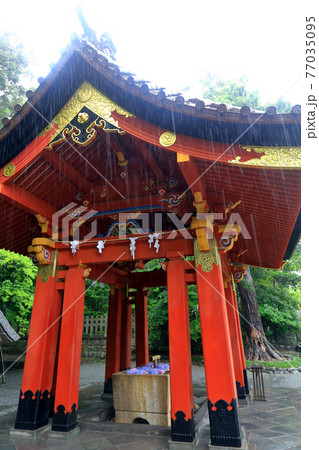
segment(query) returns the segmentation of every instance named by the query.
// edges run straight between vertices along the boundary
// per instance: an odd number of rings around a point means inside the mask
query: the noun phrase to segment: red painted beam
[[[111,267],[113,266],[103,264],[103,265],[90,265],[91,271],[88,277],[92,280],[95,280],[99,282],[111,285],[121,284],[122,285],[123,284],[125,280],[125,276],[127,276],[126,272],[124,276],[119,274],[113,271],[116,269]]]
[[[205,188],[203,182],[201,175],[198,170],[194,160],[190,157],[189,161],[179,162],[178,165],[190,189],[193,194],[196,192],[201,192],[203,196],[203,199],[207,199]]]
[[[0,198],[2,198],[7,202],[12,204],[18,207],[31,214],[40,214],[44,217],[51,219],[52,215],[56,212],[56,209],[52,206],[40,199],[19,187],[15,185],[0,184]]]
[[[15,165],[15,169],[14,174],[10,177],[5,177],[2,173],[0,176],[0,183],[5,184],[9,183],[13,180],[23,171],[35,161],[50,141],[57,127],[55,125],[42,136],[39,136],[35,139],[21,152],[14,158],[10,162]]]
[[[214,142],[186,136],[180,134],[176,134],[176,139],[175,143],[168,147],[162,147],[159,141],[161,135],[168,130],[135,117],[126,118],[114,111],[112,114],[113,118],[117,120],[121,129],[134,136],[144,141],[154,145],[160,148],[164,148],[169,151],[187,154],[197,158],[205,159],[211,161],[218,160],[221,162],[225,162],[237,156],[242,156],[243,162],[245,157],[247,158],[247,152],[238,145],[232,145],[225,143]],[[252,157],[248,155],[248,160]]]
[[[152,170],[156,176],[159,180],[165,180],[166,177],[156,162],[154,158],[151,153],[151,151],[147,144],[139,139],[134,139],[134,144],[137,149],[144,159],[148,165]]]
[[[79,250],[73,255],[70,248],[61,243],[56,243],[56,249],[60,249],[59,258],[59,265],[76,266],[80,264],[87,264],[90,268],[90,264],[111,263],[118,261],[133,261],[129,247],[130,243],[129,239],[112,238],[105,239],[105,247],[102,253],[98,253],[96,240],[81,244]],[[148,235],[140,235],[136,242],[135,261],[144,260],[150,260],[156,258],[165,258],[167,252],[174,251],[184,252],[184,256],[190,256],[194,254],[193,245],[193,239],[184,239],[181,233],[177,233],[175,238],[168,239],[169,234],[164,234],[160,242],[160,247],[157,254],[153,247],[149,249],[148,239]]]

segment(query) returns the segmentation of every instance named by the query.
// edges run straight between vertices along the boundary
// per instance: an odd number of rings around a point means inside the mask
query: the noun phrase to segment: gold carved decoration
[[[9,177],[13,175],[15,172],[16,168],[14,164],[12,163],[8,163],[3,169],[3,174],[5,177]]]
[[[260,147],[242,146],[242,148],[249,152],[253,151],[258,154],[263,153],[261,157],[254,158],[247,161],[241,161],[241,156],[237,156],[234,160],[229,160],[228,163],[235,164],[250,166],[275,167],[288,168],[301,168],[301,147]]]
[[[164,147],[169,147],[173,145],[176,141],[176,135],[172,132],[168,132],[170,131],[162,133],[159,139],[159,143]]]
[[[71,98],[50,123],[39,135],[43,135],[52,128],[53,124],[57,125],[57,129],[51,137],[50,142],[54,140],[61,132],[80,112],[84,106],[103,119],[107,122],[118,128],[119,126],[117,121],[112,116],[112,112],[116,111],[117,113],[126,117],[135,117],[134,115],[115,103],[96,89],[88,82],[84,82]]]
[[[220,257],[215,239],[210,240],[209,243],[210,247],[210,251],[206,252],[201,252],[198,245],[197,239],[195,237],[194,242],[194,247],[195,265],[197,268],[200,264],[202,272],[210,272],[213,268],[213,264],[220,265]]]
[[[38,268],[38,277],[40,277],[42,283],[46,283],[48,281],[49,277],[49,276],[54,277],[55,277],[57,269],[57,259],[58,253],[57,251],[53,251],[53,256],[49,265],[46,265],[40,264]]]

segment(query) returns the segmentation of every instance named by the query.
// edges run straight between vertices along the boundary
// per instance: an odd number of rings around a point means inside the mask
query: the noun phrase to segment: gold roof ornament
[[[284,168],[301,169],[301,147],[280,147],[242,146],[242,148],[249,152],[253,151],[258,154],[263,154],[262,156],[258,157],[245,161],[241,161],[241,156],[237,156],[234,160],[228,160],[228,163],[232,164],[236,164],[248,166],[260,166],[265,167]]]
[[[13,175],[15,172],[16,168],[14,164],[12,163],[8,163],[3,169],[3,174],[5,177],[9,177]]]
[[[51,137],[50,143],[54,140],[75,117],[79,115],[80,123],[85,123],[85,117],[84,113],[79,114],[84,106],[98,116],[117,128],[119,127],[118,122],[112,116],[112,112],[115,111],[119,114],[125,116],[126,118],[135,116],[111,100],[95,88],[88,82],[84,82],[65,105],[54,118],[50,123],[39,135],[43,135],[52,128],[53,124],[57,124],[57,129]]]
[[[162,133],[159,139],[159,143],[164,147],[169,147],[173,145],[176,141],[176,135],[172,132],[169,131]]]

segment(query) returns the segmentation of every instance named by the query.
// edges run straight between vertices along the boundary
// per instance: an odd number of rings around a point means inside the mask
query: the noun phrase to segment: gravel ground
[[[21,369],[16,370],[12,369],[6,374],[6,383],[4,384],[0,383],[0,416],[16,411],[17,408],[23,370]],[[265,373],[264,376],[265,386],[269,385],[273,387],[277,387],[285,389],[301,389],[301,373],[269,374]],[[81,365],[80,380],[80,389],[86,388],[95,383],[99,382],[103,383],[104,379],[105,364],[101,363],[94,363],[90,364],[86,363]],[[196,395],[205,395],[205,375],[203,367],[194,365],[193,368],[193,379],[194,391],[196,391]],[[249,384],[252,384],[251,374],[248,371]]]

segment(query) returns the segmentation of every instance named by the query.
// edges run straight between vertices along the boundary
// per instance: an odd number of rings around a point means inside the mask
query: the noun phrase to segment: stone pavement
[[[95,381],[104,373],[104,366],[100,364],[91,364],[89,368],[81,367],[81,387],[79,399],[79,421],[81,433],[68,442],[50,441],[45,436],[36,440],[11,438],[8,431],[13,427],[15,416],[13,405],[9,405],[9,399],[6,400],[10,412],[0,417],[0,450],[59,448],[60,449],[80,450],[119,449],[128,450],[167,449],[170,436],[169,428],[163,427],[153,427],[149,425],[107,423],[102,421],[105,408],[105,400],[101,400],[101,395],[103,383]],[[250,450],[263,450],[300,449],[300,382],[301,374],[264,374],[266,397],[267,401],[263,402],[250,401],[248,405],[240,405],[240,411],[241,424],[245,426]],[[205,393],[205,379],[203,367],[193,366],[193,379],[195,402],[205,405],[201,412],[206,410]],[[208,449],[209,435],[207,413],[202,421],[204,425],[200,433],[200,439],[197,449]],[[4,391],[4,384],[0,387],[0,404],[2,403],[1,395]],[[249,384],[252,384],[251,374],[248,372]]]

